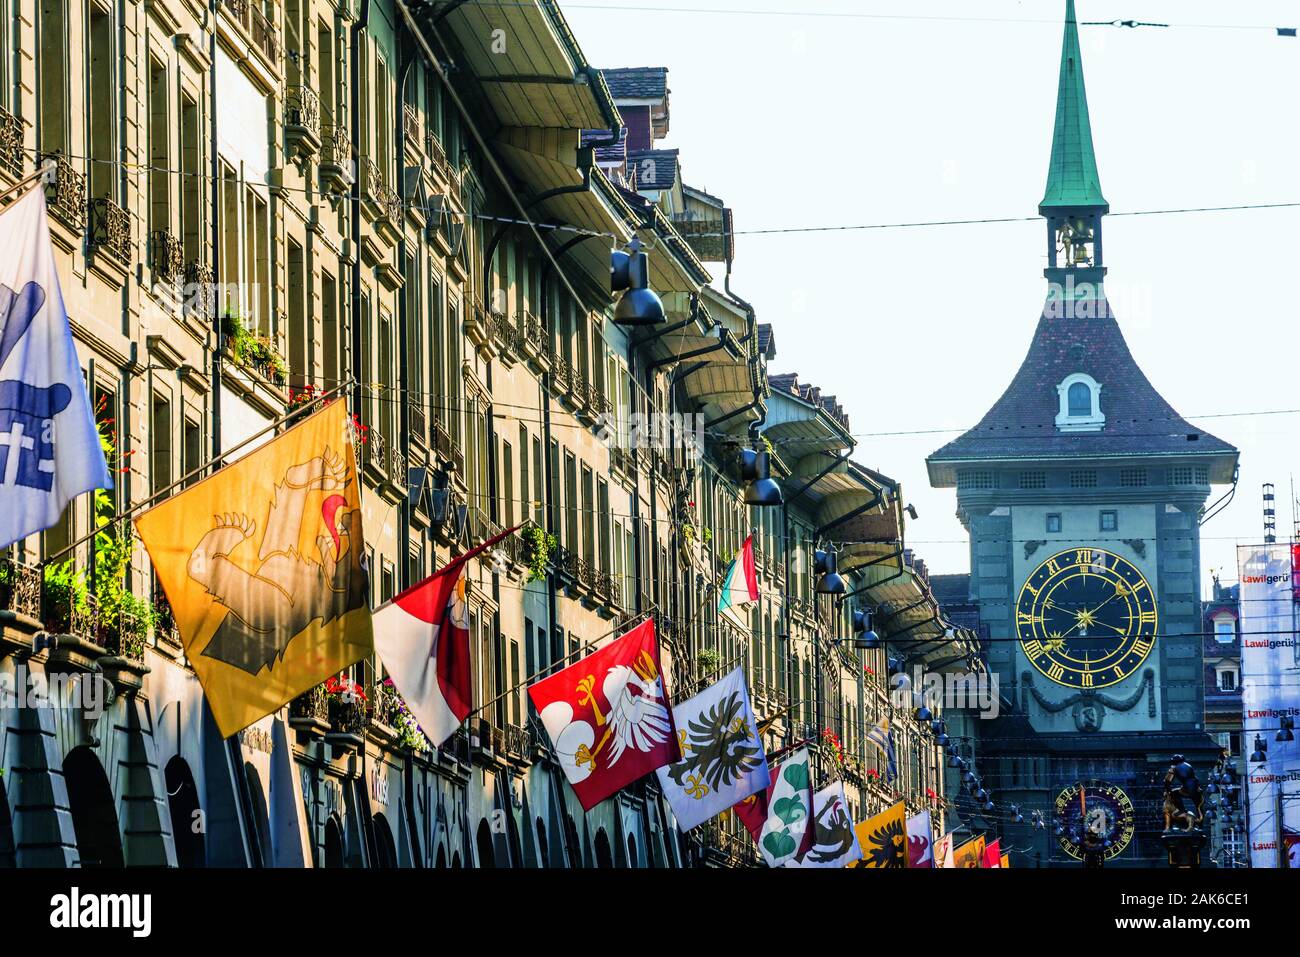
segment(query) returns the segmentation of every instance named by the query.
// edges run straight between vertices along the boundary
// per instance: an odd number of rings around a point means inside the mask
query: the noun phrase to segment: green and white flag
[[[811,847],[813,834],[810,823],[812,817],[813,799],[809,749],[803,746],[781,765],[769,790],[768,817],[760,835],[759,849],[769,867],[780,867],[799,858]]]
[[[837,781],[817,792],[814,801],[814,836],[812,846],[799,862],[787,862],[786,867],[837,868],[846,866],[862,858],[863,852],[850,817],[842,781]]]
[[[738,667],[713,685],[673,708],[682,759],[658,769],[656,774],[683,833],[769,785],[769,772],[762,742],[757,730],[742,667]]]

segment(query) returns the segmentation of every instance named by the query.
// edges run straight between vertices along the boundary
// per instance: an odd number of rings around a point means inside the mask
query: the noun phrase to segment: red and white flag
[[[556,674],[530,686],[528,691],[555,749],[560,765],[584,809],[588,810],[628,784],[665,765],[681,760],[653,620],[648,620],[621,637]]]
[[[452,736],[472,710],[472,681],[468,610],[465,598],[464,567],[469,560],[517,530],[511,529],[452,559],[446,566],[373,611],[374,647],[396,687],[430,742],[437,748]]]
[[[1000,868],[1002,854],[1000,848],[1000,840],[995,840],[990,843],[986,844],[983,854],[983,862],[982,866],[985,868]]]
[[[939,840],[935,846],[934,854],[935,866],[939,868],[956,868],[954,853],[954,836],[953,832],[948,832]]]

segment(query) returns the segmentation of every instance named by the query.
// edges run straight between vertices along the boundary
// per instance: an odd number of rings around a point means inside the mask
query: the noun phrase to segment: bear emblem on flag
[[[315,621],[326,624],[354,609],[365,608],[367,583],[352,527],[359,519],[342,494],[350,478],[343,458],[327,447],[321,455],[287,469],[276,487],[254,567],[247,570],[232,560],[232,555],[257,534],[257,521],[235,511],[214,516],[214,527],[202,537],[189,556],[188,575],[230,612],[200,654],[228,663],[252,675],[274,666],[283,655],[288,642]],[[315,539],[315,559],[297,550],[308,498],[313,493],[323,494],[318,521],[322,529]]]
[[[335,400],[269,442],[136,517],[135,524],[171,606],[186,654],[201,680],[219,730],[228,737],[374,652],[360,496],[350,425],[343,402]]]

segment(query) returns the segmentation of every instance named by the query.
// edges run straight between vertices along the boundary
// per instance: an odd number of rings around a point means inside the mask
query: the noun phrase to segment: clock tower
[[[988,663],[999,679],[1004,708],[998,719],[974,721],[978,772],[999,809],[986,824],[1014,846],[1035,845],[1022,864],[1076,864],[1089,830],[1108,842],[1107,866],[1158,866],[1165,860],[1159,843],[1161,778],[1175,752],[1202,768],[1217,758],[1217,745],[1204,731],[1201,647],[1199,530],[1213,486],[1233,483],[1239,454],[1231,445],[1186,422],[1155,390],[1133,358],[1105,295],[1102,221],[1110,209],[1100,185],[1090,125],[1073,0],[1068,0],[1047,186],[1038,210],[1046,222],[1048,293],[1027,353],[1011,383],[977,425],[927,458],[931,485],[957,490],[958,513],[970,536],[970,595],[988,637]],[[1042,810],[1047,830],[1007,823],[1011,803],[1030,821],[1030,810]],[[985,823],[977,815],[967,822],[978,832]]]

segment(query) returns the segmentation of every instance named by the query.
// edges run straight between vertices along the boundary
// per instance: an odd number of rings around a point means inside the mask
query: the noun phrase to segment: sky
[[[774,330],[777,353],[768,372],[795,372],[840,399],[859,442],[853,458],[898,480],[920,517],[907,525],[907,542],[936,573],[967,571],[970,551],[952,489],[930,489],[924,457],[976,422],[1000,395],[1024,357],[1045,297],[1045,227],[1041,219],[1014,223],[745,235],[746,230],[1034,216],[1045,185],[1059,68],[1064,0],[581,0],[561,5],[589,61],[598,66],[668,66],[672,130],[660,146],[680,148],[684,182],[722,197],[734,209],[737,237],[732,286]],[[1282,1],[1078,0],[1078,21],[1125,19],[1170,24],[1165,28],[1081,27],[1082,53],[1101,183],[1112,212],[1104,224],[1108,296],[1138,364],[1176,411],[1241,450],[1240,480],[1232,504],[1202,528],[1203,588],[1218,569],[1224,582],[1236,581],[1235,544],[1262,541],[1261,483],[1277,484],[1279,534],[1291,535],[1291,476],[1300,470],[1300,414],[1257,414],[1300,409],[1295,379],[1300,343],[1296,298],[1288,288],[1300,244],[1300,208],[1133,216],[1114,213],[1300,201],[1299,39],[1276,37],[1274,26],[1300,26],[1300,10]]]

